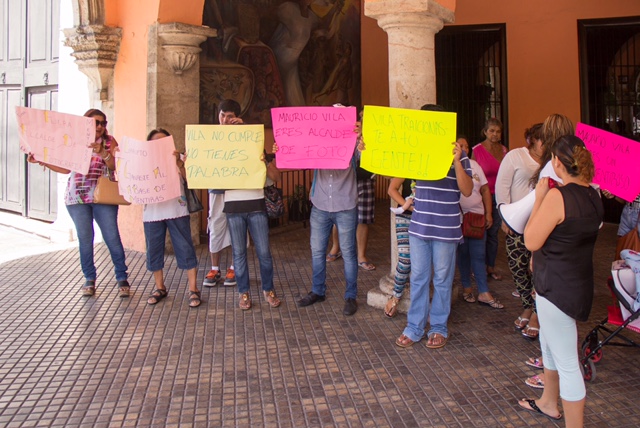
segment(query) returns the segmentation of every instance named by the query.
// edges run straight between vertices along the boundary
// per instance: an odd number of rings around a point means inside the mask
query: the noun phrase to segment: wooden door
[[[25,157],[18,149],[18,138],[15,111],[16,106],[26,106],[45,109],[57,109],[58,62],[59,54],[59,8],[60,0],[0,0],[0,208],[43,220],[55,221],[57,209],[56,175],[48,170],[44,171],[31,165],[27,166]]]

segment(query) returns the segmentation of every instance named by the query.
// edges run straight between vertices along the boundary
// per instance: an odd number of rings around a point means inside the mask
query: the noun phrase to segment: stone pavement
[[[294,302],[310,290],[309,229],[294,227],[273,230],[271,237],[277,291],[284,301],[279,309],[270,309],[259,292],[254,259],[250,259],[254,308],[246,313],[237,307],[237,292],[232,288],[203,288],[203,305],[195,310],[188,307],[186,275],[177,268],[173,256],[167,256],[165,270],[169,297],[154,307],[145,302],[154,285],[142,253],[127,252],[133,295],[128,299],[118,298],[109,255],[103,243],[96,246],[96,261],[101,276],[95,297],[81,297],[79,288],[83,281],[75,248],[0,263],[0,426],[141,426],[176,426],[300,427],[304,426],[483,427],[562,426],[517,408],[517,398],[538,396],[540,392],[525,386],[524,379],[535,371],[523,364],[527,357],[538,355],[538,344],[523,339],[511,326],[520,311],[519,301],[510,296],[513,286],[508,277],[503,246],[497,263],[506,280],[490,282],[491,288],[508,307],[500,311],[465,302],[459,297],[454,301],[450,321],[451,336],[445,348],[429,351],[422,342],[407,350],[393,345],[407,321],[403,314],[389,321],[380,310],[366,306],[366,292],[390,271],[388,207],[383,202],[378,209],[370,243],[370,258],[379,268],[372,272],[359,271],[359,311],[352,317],[342,316],[343,298],[342,261],[329,263],[327,301],[299,309]],[[602,361],[597,364],[597,379],[587,385],[586,427],[640,427],[640,414],[635,410],[640,392],[639,349],[606,346]],[[589,322],[579,324],[580,339],[604,317],[611,299],[605,283],[615,242],[615,225],[604,225],[597,247],[596,298]],[[199,247],[199,280],[209,269],[207,248]]]

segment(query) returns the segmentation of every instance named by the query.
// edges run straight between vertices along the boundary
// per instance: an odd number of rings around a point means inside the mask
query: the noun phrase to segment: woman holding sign
[[[191,235],[190,217],[185,196],[183,193],[180,197],[170,200],[154,204],[145,204],[143,212],[143,222],[147,252],[146,257],[147,269],[153,273],[156,288],[148,298],[147,303],[153,306],[168,295],[164,282],[163,276],[165,241],[167,229],[171,238],[178,267],[187,271],[189,290],[189,306],[193,308],[198,307],[201,303],[201,295],[196,283],[198,261]],[[146,141],[153,141],[171,136],[169,132],[161,128],[157,128],[149,133]],[[177,163],[181,176],[185,178],[184,164],[178,153],[174,152],[178,156]]]
[[[92,297],[95,293],[97,276],[93,250],[94,234],[93,221],[97,223],[110,253],[113,264],[120,297],[128,297],[130,288],[125,260],[125,255],[119,232],[117,220],[118,210],[118,205],[94,204],[94,193],[99,178],[104,175],[114,176],[115,164],[114,153],[118,146],[115,138],[108,134],[106,116],[102,111],[95,109],[90,109],[83,115],[95,119],[96,126],[95,141],[89,145],[93,148],[89,172],[85,175],[38,161],[30,153],[27,160],[32,163],[37,163],[59,173],[70,174],[64,198],[69,214],[73,221],[76,228],[78,238],[81,267],[86,281],[82,289],[82,295]]]

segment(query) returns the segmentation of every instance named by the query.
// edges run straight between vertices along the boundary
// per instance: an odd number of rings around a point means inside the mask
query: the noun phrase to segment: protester
[[[384,308],[384,312],[385,316],[392,318],[396,316],[399,302],[402,297],[411,272],[411,267],[409,237],[409,229],[414,202],[415,192],[415,180],[411,180],[403,178],[392,178],[388,188],[388,194],[398,205],[398,212],[395,213],[395,227],[397,246],[398,260],[395,271],[393,292]]]
[[[495,309],[501,309],[505,307],[489,290],[485,268],[485,249],[486,231],[481,238],[465,237],[458,248],[457,259],[461,282],[463,286],[463,299],[469,303],[477,302]],[[472,173],[473,189],[470,196],[460,195],[460,205],[463,215],[469,212],[484,216],[484,225],[486,229],[490,229],[493,223],[492,199],[487,180],[482,169],[476,161],[470,159]],[[464,137],[460,137],[457,141],[461,148],[465,153],[469,151],[468,140]],[[477,300],[473,294],[471,284],[471,274],[472,270],[475,278],[478,290]]]
[[[495,263],[497,255],[498,243],[498,234],[501,224],[501,218],[498,212],[495,197],[495,187],[496,179],[501,162],[507,152],[507,148],[501,143],[503,131],[503,126],[500,120],[496,118],[490,118],[486,122],[482,132],[485,137],[484,141],[474,146],[472,158],[480,165],[487,179],[490,192],[492,196],[492,214],[493,222],[491,227],[487,230],[486,243],[486,269],[487,275],[496,280],[502,280],[502,275],[495,270]]]
[[[209,200],[208,223],[207,227],[209,234],[209,248],[212,264],[211,269],[204,278],[203,285],[207,287],[215,287],[221,279],[220,261],[222,250],[231,245],[231,237],[228,229],[227,218],[223,212],[225,202],[224,198],[225,190],[215,189],[209,189]],[[219,111],[218,117],[220,125],[227,125],[242,124],[243,120],[240,118],[241,108],[237,101],[230,99],[225,99],[218,105]],[[233,262],[228,267],[224,282],[224,286],[235,286],[237,282]]]
[[[311,190],[311,201],[313,205],[310,218],[311,234],[310,240],[312,255],[312,290],[297,302],[300,307],[305,307],[319,302],[323,302],[326,298],[326,252],[333,225],[338,228],[338,239],[344,261],[344,274],[346,282],[345,299],[343,314],[347,316],[354,315],[357,311],[357,278],[358,272],[356,242],[357,214],[357,187],[355,165],[357,155],[355,150],[349,167],[341,170],[333,169],[320,169],[314,170],[314,177]],[[364,144],[360,141],[357,147],[362,150]],[[274,143],[273,152],[277,152],[278,146]]]
[[[376,269],[375,265],[370,262],[366,254],[368,242],[369,230],[369,224],[374,224],[375,202],[375,179],[373,174],[365,170],[358,165],[356,169],[356,176],[358,196],[357,200],[358,214],[358,224],[356,230],[357,255],[358,267],[366,271],[372,271]],[[342,256],[339,243],[337,228],[334,226],[332,230],[332,246],[326,258],[326,262],[331,262],[336,260]]]
[[[254,243],[259,266],[263,295],[270,306],[274,308],[280,306],[281,302],[276,294],[273,282],[273,262],[269,244],[269,223],[266,211],[263,186],[258,189],[248,189],[226,190],[224,196],[225,200],[224,208],[230,232],[235,269],[238,287],[240,309],[247,310],[251,309],[252,305],[250,294],[249,268],[247,262],[247,233],[249,232]],[[270,162],[267,168],[267,178],[273,182],[278,181],[280,173],[273,162]]]
[[[495,195],[498,205],[506,205],[520,201],[532,191],[530,180],[538,167],[542,156],[543,147],[542,136],[543,123],[538,123],[525,130],[524,136],[527,146],[515,149],[506,154],[501,164],[496,181]],[[523,333],[524,338],[532,339],[537,338],[539,326],[535,311],[534,288],[530,268],[531,252],[526,248],[523,237],[511,229],[504,221],[501,228],[505,233],[508,264],[518,295],[521,299],[523,310],[514,323],[515,328]]]
[[[37,163],[56,172],[70,175],[68,180],[64,198],[67,209],[76,229],[79,246],[80,262],[85,281],[81,291],[84,296],[94,296],[96,288],[97,273],[94,261],[94,220],[98,224],[104,241],[109,251],[113,264],[120,297],[128,297],[130,293],[125,255],[119,232],[117,219],[119,206],[94,203],[94,193],[99,178],[104,175],[109,175],[113,180],[116,166],[114,155],[118,145],[116,140],[108,133],[106,116],[102,111],[95,109],[90,109],[83,115],[95,119],[96,124],[95,141],[89,145],[93,148],[89,172],[85,175],[39,161],[30,153],[27,159],[30,163]]]
[[[472,191],[471,167],[467,156],[458,143],[454,141],[453,146],[454,159],[446,177],[439,180],[417,180],[415,191],[415,203],[409,230],[411,254],[411,304],[407,318],[407,326],[395,342],[397,346],[404,348],[410,347],[424,337],[427,318],[430,322],[430,328],[427,334],[427,347],[435,349],[445,346],[448,336],[447,323],[451,307],[452,286],[455,269],[457,246],[462,240],[460,207],[459,203],[460,195],[469,196]],[[443,111],[442,107],[434,105],[424,105],[421,110]],[[432,302],[429,301],[431,279],[433,279],[434,293]]]
[[[593,270],[593,251],[604,212],[600,195],[590,184],[594,174],[593,158],[581,139],[572,135],[566,135],[553,142],[549,149],[553,170],[562,181],[562,185],[549,189],[549,177],[540,178],[535,189],[536,198],[531,216],[525,228],[524,239],[527,248],[533,252],[533,269],[537,309],[540,322],[540,340],[544,369],[544,390],[541,399],[521,399],[518,404],[523,408],[557,420],[562,417],[558,408],[558,396],[561,396],[567,427],[582,427],[586,392],[577,348],[578,336],[576,321],[586,321],[591,309],[594,291]]]
[[[191,234],[190,216],[187,206],[186,198],[183,190],[182,194],[177,198],[153,204],[145,204],[143,208],[143,222],[147,252],[146,257],[146,264],[149,271],[153,272],[155,288],[147,300],[148,305],[154,305],[166,297],[168,293],[164,281],[163,271],[166,234],[168,229],[170,235],[178,268],[186,270],[189,289],[189,306],[195,308],[201,304],[201,295],[196,283],[198,262]],[[153,141],[171,136],[169,132],[161,128],[157,128],[148,134],[147,141]],[[184,163],[177,151],[172,154],[176,157],[177,168],[180,170],[181,180],[186,180]],[[181,190],[185,187],[180,185]]]

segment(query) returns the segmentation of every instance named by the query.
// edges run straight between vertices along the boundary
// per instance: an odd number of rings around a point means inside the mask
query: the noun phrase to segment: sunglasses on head
[[[96,119],[95,121],[96,123],[96,127],[101,126],[104,128],[107,126],[108,122],[107,120],[103,120],[101,121]]]

